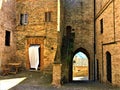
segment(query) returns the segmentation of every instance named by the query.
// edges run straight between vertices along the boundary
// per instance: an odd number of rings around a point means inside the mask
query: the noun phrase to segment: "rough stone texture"
[[[104,6],[108,1],[112,1],[110,0],[96,0],[96,4],[97,2],[96,7],[96,13],[97,13],[101,10],[102,6],[103,8]]]
[[[55,87],[51,85],[51,74],[44,74],[40,72],[30,72],[24,71],[26,72],[22,72],[15,75],[4,76],[0,76],[0,81],[2,85],[0,85],[0,89],[5,90],[5,89],[12,90],[120,90],[120,88],[116,87],[112,87],[108,85],[99,83],[100,82],[88,81],[90,82],[86,81],[88,82],[83,81],[85,82],[69,83],[64,84],[60,87]],[[14,87],[10,88],[11,85],[6,84],[6,83],[11,82],[14,80],[14,78],[20,79],[24,77],[28,77],[26,79]],[[5,79],[7,80],[4,80]],[[12,81],[11,80],[12,78]],[[3,82],[5,83],[2,83]]]
[[[29,0],[24,1],[22,0],[18,0],[16,3],[16,17],[17,23],[16,32],[17,46],[17,50],[16,54],[18,58],[23,60],[26,68],[26,66],[28,63],[26,63],[27,57],[26,57],[28,53],[25,52],[29,50],[28,49],[26,45],[27,43],[26,44],[27,39],[31,38],[32,37],[38,37],[39,39],[43,38],[42,45],[43,43],[43,51],[41,51],[43,54],[43,59],[42,57],[40,61],[42,61],[41,67],[44,69],[48,67],[49,69],[49,65],[52,65],[55,56],[57,44],[57,1],[55,0],[37,0],[33,1]],[[25,14],[27,13],[28,15],[28,24],[26,25],[20,25],[20,14]],[[52,21],[50,22],[45,22],[45,12],[49,12],[48,11],[52,12],[51,18],[52,16]],[[31,42],[28,46],[28,48],[30,44],[34,44]],[[36,44],[42,44],[40,43],[33,43]]]
[[[107,77],[107,70],[106,59],[107,61],[106,57],[106,53],[107,51],[110,52],[111,56],[111,58],[112,62],[111,60],[112,65],[111,63],[112,69],[112,85],[116,85],[120,86],[120,70],[117,68],[120,68],[120,64],[119,66],[120,60],[120,53],[119,49],[120,45],[119,41],[120,37],[119,33],[120,29],[119,31],[119,26],[120,20],[119,22],[120,14],[119,16],[120,11],[118,10],[120,6],[120,1],[118,0],[105,0],[105,1],[103,0],[104,2],[99,3],[100,0],[97,0],[96,5],[97,10],[96,17],[96,50],[97,48],[96,53],[96,59],[98,60],[99,64],[99,79],[104,82],[108,82]],[[103,17],[103,32],[101,35],[100,30],[100,21]],[[101,9],[100,7],[101,5]]]
[[[8,0],[10,1],[6,0],[0,0],[0,71],[1,69],[1,65],[2,65],[6,64],[8,60],[11,60],[14,55],[16,50],[15,45],[14,30],[15,32],[15,0]],[[7,31],[5,30],[10,31],[10,46],[5,46],[5,32]]]
[[[74,49],[73,52],[80,48],[84,48],[89,54],[90,58],[90,64],[89,62],[90,68],[90,72],[89,70],[90,76],[89,78],[92,80],[94,78],[94,74],[92,73],[94,73],[93,69],[94,65],[93,66],[94,58],[94,0],[65,0],[65,15],[64,13],[65,17],[65,30],[63,31],[66,31],[66,27],[69,26],[73,27],[72,28],[72,30],[76,31],[75,32]]]
[[[62,74],[61,70],[62,72],[61,68],[62,64],[53,64],[53,73],[54,71],[53,76],[52,81],[53,79],[52,84],[53,85],[59,87],[61,86],[61,72]]]
[[[74,48],[73,52],[81,48],[85,49],[88,53],[90,57],[89,58],[89,70],[90,80],[94,80],[94,24],[94,0],[62,0],[60,1],[64,4],[61,4],[61,32],[57,33],[57,0],[16,0],[16,5],[14,0],[0,0],[0,39],[0,69],[1,71],[1,66],[2,64],[6,64],[8,60],[13,60],[11,59],[19,60],[23,61],[23,66],[29,69],[28,50],[30,44],[40,44],[41,48],[41,70],[45,69],[44,70],[52,72],[52,64],[54,61],[56,57],[60,60],[61,59],[60,54],[60,49],[62,41],[62,34],[66,35],[66,27],[70,25],[75,32]],[[120,23],[120,9],[119,11],[120,4],[120,0],[96,0],[96,18],[95,16],[96,22],[96,30],[95,34],[96,38],[96,61],[98,61],[98,78],[100,81],[108,83],[107,77],[106,64],[106,51],[110,52],[112,61],[112,85],[116,85],[120,86],[120,69],[119,71],[120,65],[119,66],[120,60],[120,49],[119,51],[120,43],[120,27],[119,29]],[[20,14],[28,14],[28,21],[27,25],[20,25]],[[5,46],[5,30],[7,30],[11,32],[10,46]],[[50,22],[45,22],[45,17],[44,19],[45,14],[48,10],[52,12],[52,21]],[[63,74],[68,75],[67,79],[69,79],[69,67],[68,63],[64,62],[66,63],[62,64],[67,66],[62,67],[64,70]],[[100,28],[100,21],[103,17],[103,32],[101,35]],[[55,79],[60,79],[61,75],[60,77],[56,77]],[[56,73],[53,68],[54,76]],[[61,73],[61,70],[57,72]]]

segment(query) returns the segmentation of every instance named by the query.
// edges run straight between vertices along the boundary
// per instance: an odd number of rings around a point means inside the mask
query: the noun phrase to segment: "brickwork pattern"
[[[119,61],[120,54],[119,47],[120,49],[119,37],[120,39],[119,30],[119,22],[120,24],[119,20],[120,16],[118,13],[119,13],[118,7],[120,7],[119,0],[105,0],[104,3],[101,4],[101,6],[104,6],[108,8],[101,7],[97,12],[101,12],[102,13],[96,13],[96,16],[98,16],[96,19],[96,47],[97,49],[96,58],[99,62],[99,76],[101,80],[101,81],[106,82],[108,82],[107,77],[107,68],[106,61],[107,63],[106,57],[106,53],[107,51],[110,52],[111,56],[111,60],[112,71],[111,75],[112,73],[112,84],[115,85],[120,86],[120,70],[117,68],[120,68],[119,64],[120,62],[119,63],[120,59]],[[100,30],[100,21],[103,17],[103,32],[101,35]],[[99,6],[99,2],[96,3],[97,9]],[[97,15],[99,14],[99,16]]]
[[[45,68],[51,64],[54,60],[55,55],[57,46],[57,1],[55,0],[34,0],[36,1],[27,0],[23,2],[22,0],[18,0],[16,6],[17,4],[16,13],[16,21],[17,19],[16,25],[17,23],[16,32],[17,46],[17,50],[16,55],[25,62],[26,62],[26,36],[33,37],[42,37],[44,38],[43,42],[44,46],[43,59],[43,64],[44,68]],[[28,14],[28,24],[26,25],[20,25],[20,14]],[[45,22],[45,12],[49,12],[50,10],[51,14],[52,20],[51,22]]]
[[[10,60],[15,54],[15,49],[16,51],[15,44],[14,32],[15,30],[15,0],[8,0],[10,1],[6,0],[1,0],[0,3],[0,71],[1,69],[1,64],[6,64],[8,60]],[[6,30],[9,31],[10,31],[10,46],[5,46],[5,34]]]
[[[74,49],[74,51],[73,52],[79,48],[83,48],[87,50],[90,55],[90,79],[93,79],[94,75],[93,77],[94,74],[93,69],[94,53],[94,7],[93,0],[65,0],[65,15],[64,13],[65,17],[65,29],[64,29],[65,31],[67,26],[71,26],[75,31]]]

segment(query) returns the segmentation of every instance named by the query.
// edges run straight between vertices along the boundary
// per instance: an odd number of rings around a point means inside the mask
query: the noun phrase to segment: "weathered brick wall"
[[[65,31],[67,26],[71,26],[75,31],[74,49],[74,51],[81,47],[85,49],[86,49],[86,50],[90,55],[90,79],[93,79],[94,75],[93,77],[94,73],[93,75],[93,69],[94,53],[94,0],[65,0]]]
[[[103,73],[104,71],[103,76],[104,76],[103,79],[104,82],[108,82],[107,79],[107,72],[106,61],[107,63],[106,58],[106,52],[109,51],[111,55],[111,60],[112,66],[111,64],[112,68],[112,83],[113,85],[117,85],[120,86],[120,69],[119,71],[120,65],[119,67],[120,59],[120,50],[119,52],[120,43],[116,43],[118,44],[113,45],[115,44],[107,45],[106,44],[103,48]]]
[[[113,1],[111,0],[96,0],[97,4],[96,5],[96,13],[98,13],[101,9],[102,8],[103,8],[105,4],[109,1]]]
[[[43,40],[43,56],[42,60],[43,58],[42,63],[43,63],[42,67],[45,68],[49,66],[54,60],[55,55],[56,51],[57,43],[57,1],[55,0],[37,0],[33,1],[29,0],[23,1],[25,0],[18,0],[16,6],[17,4],[16,12],[17,28],[16,32],[17,46],[17,50],[16,55],[21,58],[18,59],[24,60],[23,61],[26,66],[26,61],[27,57],[26,57],[28,53],[26,53],[26,36],[33,37],[45,38]],[[27,13],[28,15],[28,24],[24,26],[25,25],[21,26],[20,23],[20,18],[19,18],[21,13]],[[50,22],[45,22],[45,12],[46,12],[48,11],[52,12],[52,21]]]
[[[1,69],[1,64],[3,64],[3,65],[7,63],[7,61],[11,59],[14,55],[15,53],[15,48],[16,50],[15,45],[15,40],[14,36],[15,26],[15,0],[8,0],[10,1],[6,0],[1,0],[0,3],[0,71]],[[10,31],[10,46],[5,46],[5,32],[7,31],[5,30]]]
[[[119,5],[120,1],[119,0],[115,0],[115,10],[114,8],[115,12],[115,37],[116,41],[119,41],[120,39],[120,34],[119,36],[120,30],[120,20],[119,22],[120,18],[120,13],[119,15],[120,11],[119,9],[120,5],[120,3]]]
[[[112,83],[113,85],[117,85],[120,86],[120,70],[117,68],[120,68],[119,63],[120,63],[119,56],[120,58],[120,53],[119,49],[120,45],[119,40],[120,37],[119,32],[119,22],[120,24],[119,20],[120,16],[118,13],[119,13],[118,7],[120,7],[119,0],[115,0],[114,2],[111,0],[109,0],[109,2],[105,4],[105,3],[101,5],[107,7],[108,8],[101,8],[100,11],[98,11],[100,10],[96,11],[101,13],[96,13],[96,42],[96,58],[99,62],[99,77],[101,81],[108,82],[107,79],[107,75],[106,54],[107,51],[110,52],[111,56],[112,70]],[[103,33],[101,33],[100,28],[100,21],[103,17]],[[96,2],[96,6],[98,7],[99,6],[99,2]]]
[[[53,64],[53,71],[54,73],[52,77],[53,78],[52,85],[55,86],[60,87],[61,85],[61,77],[62,79],[61,74],[62,73],[61,68],[62,64]]]

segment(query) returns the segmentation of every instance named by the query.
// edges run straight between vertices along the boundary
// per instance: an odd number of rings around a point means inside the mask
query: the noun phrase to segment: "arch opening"
[[[89,80],[89,61],[87,55],[81,51],[80,51],[76,53],[73,58],[72,65],[72,81],[80,81]]]

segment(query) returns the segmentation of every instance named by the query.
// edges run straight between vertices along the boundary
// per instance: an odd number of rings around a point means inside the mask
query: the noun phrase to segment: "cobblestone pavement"
[[[9,79],[12,80],[10,79],[15,79],[16,82],[18,80],[14,78],[21,78],[26,77],[26,79],[25,79],[15,86],[8,90],[120,90],[120,88],[116,87],[114,87],[107,85],[99,83],[100,82],[88,81],[81,82],[67,83],[64,84],[60,87],[55,87],[51,85],[51,75],[49,74],[45,74],[38,72],[31,72],[25,71],[27,72],[22,72],[18,74],[14,75],[2,76],[0,76],[0,81]],[[0,90],[7,90],[5,89],[4,89],[0,87]],[[4,81],[4,85],[5,85],[7,86],[3,86],[6,87],[9,85],[6,85]],[[13,83],[12,81],[10,84],[10,86],[12,82]],[[0,85],[2,85],[1,83]]]

